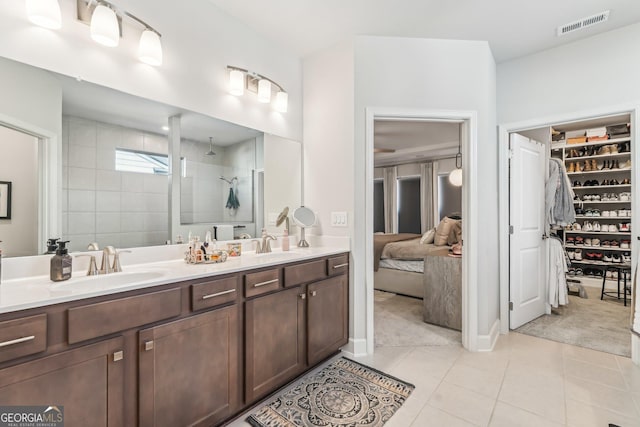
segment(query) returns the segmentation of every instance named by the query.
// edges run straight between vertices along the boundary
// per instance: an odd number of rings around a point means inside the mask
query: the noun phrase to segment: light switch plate
[[[347,227],[348,225],[348,221],[347,212],[332,212],[331,215],[331,225],[334,227]]]

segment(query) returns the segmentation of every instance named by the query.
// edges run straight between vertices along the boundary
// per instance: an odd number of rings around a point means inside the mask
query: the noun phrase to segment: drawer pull
[[[212,298],[236,292],[236,289],[231,289],[227,290],[202,296],[202,300],[206,300]]]
[[[348,264],[348,263],[341,263],[343,264],[336,265],[331,268],[335,269],[341,268],[349,265]]]
[[[150,340],[151,341],[147,341],[144,343],[144,347],[145,351],[148,351],[153,350],[154,346],[154,341]]]
[[[311,294],[312,298],[313,297],[317,295],[317,292],[316,291],[312,291]]]
[[[305,298],[306,300],[306,294],[302,293],[298,295],[300,296],[299,297],[304,300]]]
[[[123,352],[122,350],[113,353],[113,361],[115,362],[119,361],[123,359]]]
[[[278,282],[280,280],[278,279],[274,279],[254,284],[253,287],[259,287],[274,283]]]
[[[0,342],[0,348],[25,342],[30,341],[35,339],[35,336],[32,335],[30,336],[23,337],[3,342]]]

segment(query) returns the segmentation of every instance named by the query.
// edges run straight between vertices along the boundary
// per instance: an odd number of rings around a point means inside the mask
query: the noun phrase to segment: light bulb
[[[244,93],[245,79],[245,75],[242,71],[238,70],[232,69],[229,75],[229,92],[233,95],[238,96],[242,96]]]
[[[149,29],[145,29],[142,34],[140,40],[138,54],[140,61],[150,65],[157,66],[161,65],[163,60],[163,56],[160,36],[155,32]]]
[[[269,103],[271,99],[271,82],[265,79],[261,79],[258,83],[258,101],[262,103]]]
[[[115,12],[108,7],[102,4],[98,4],[93,13],[90,26],[91,34],[92,39],[98,43],[106,46],[113,47],[118,46],[120,37],[118,20]]]
[[[462,169],[457,168],[453,170],[452,170],[449,175],[449,182],[453,185],[458,187],[462,186],[463,181],[462,170]]]
[[[61,29],[61,12],[59,4],[57,0],[26,0],[26,10],[28,19],[35,24],[50,29]]]
[[[286,113],[288,109],[288,95],[286,92],[282,91],[278,91],[275,98],[274,107],[275,110],[282,113]]]

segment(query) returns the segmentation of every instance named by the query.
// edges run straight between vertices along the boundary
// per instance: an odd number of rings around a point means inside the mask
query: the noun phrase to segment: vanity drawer
[[[326,278],[326,264],[325,260],[321,260],[285,267],[284,270],[284,286],[289,287],[308,282],[320,280]]]
[[[191,286],[192,306],[193,311],[200,310],[235,301],[237,294],[237,278],[234,276],[226,278],[198,283]]]
[[[327,275],[331,276],[333,275],[342,274],[348,272],[349,266],[349,255],[347,254],[338,256],[327,259]]]
[[[36,353],[45,351],[47,346],[47,314],[41,314],[18,319],[0,322],[0,362]]]
[[[180,287],[168,290],[124,298],[68,309],[68,342],[71,344],[125,330],[161,320],[178,316],[181,312],[181,292]]]
[[[247,274],[244,277],[245,297],[250,297],[266,293],[280,288],[281,279],[280,270],[281,269],[277,268],[259,272]]]

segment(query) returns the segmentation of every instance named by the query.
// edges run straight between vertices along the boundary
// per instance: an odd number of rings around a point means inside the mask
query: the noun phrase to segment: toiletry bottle
[[[59,238],[51,238],[47,240],[47,252],[44,254],[55,254],[58,246],[58,242]]]
[[[59,241],[56,253],[51,259],[50,266],[50,279],[55,282],[67,280],[71,278],[72,270],[72,257],[68,254],[68,250],[66,247],[67,241]]]
[[[290,245],[288,231],[285,227],[282,239],[282,251],[289,251],[290,249]]]

